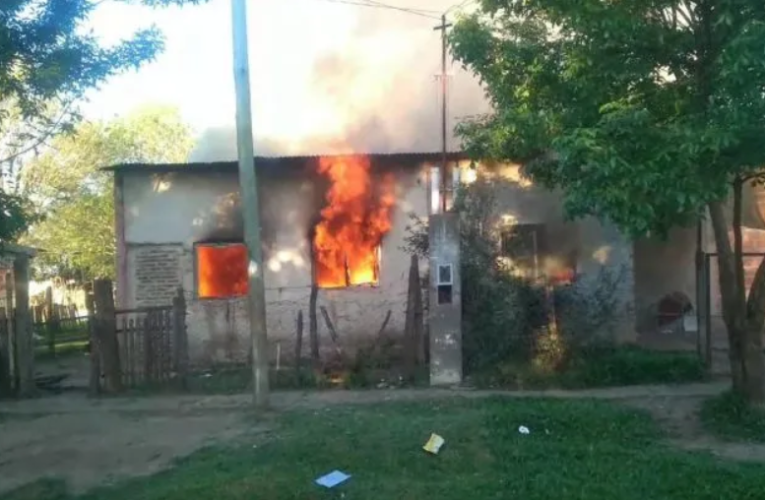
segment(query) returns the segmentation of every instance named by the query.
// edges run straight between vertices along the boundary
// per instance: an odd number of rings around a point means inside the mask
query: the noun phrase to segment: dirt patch
[[[30,419],[15,415],[0,422],[0,494],[46,477],[63,478],[74,492],[82,492],[92,487],[124,477],[150,475],[170,466],[175,459],[186,456],[207,445],[233,439],[253,430],[251,426],[245,426],[242,412],[231,413],[185,414],[181,413],[145,414],[110,412],[84,412],[78,413],[45,415]]]
[[[623,400],[628,406],[648,411],[667,433],[671,444],[688,451],[700,451],[707,452],[719,457],[732,460],[765,462],[765,445],[756,443],[736,442],[723,441],[707,433],[703,428],[698,414],[705,397],[680,395],[673,397],[646,397]]]

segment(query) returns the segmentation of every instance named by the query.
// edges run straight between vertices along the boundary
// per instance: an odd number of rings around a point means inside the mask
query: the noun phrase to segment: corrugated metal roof
[[[310,161],[317,161],[321,158],[338,158],[352,156],[366,156],[370,158],[373,164],[378,163],[386,163],[401,162],[405,163],[424,162],[440,162],[443,153],[437,152],[421,152],[419,153],[389,153],[320,155],[286,156],[273,157],[259,156],[255,157],[256,168],[265,167],[271,168],[279,166],[303,166]],[[132,163],[120,164],[104,167],[100,170],[115,172],[125,172],[140,171],[153,173],[179,171],[192,169],[198,171],[210,170],[215,171],[233,169],[237,168],[237,161],[221,161],[217,162],[165,163]],[[446,158],[450,161],[464,160],[468,158],[463,152],[448,152]]]

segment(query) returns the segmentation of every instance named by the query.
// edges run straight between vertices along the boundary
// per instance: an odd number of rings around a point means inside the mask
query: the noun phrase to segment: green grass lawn
[[[765,443],[765,409],[750,406],[740,397],[731,392],[727,392],[717,397],[708,400],[704,403],[700,415],[705,428],[711,433],[724,439]]]
[[[396,404],[351,408],[336,408],[279,416],[279,426],[272,434],[242,438],[236,447],[204,450],[178,463],[176,468],[149,478],[131,480],[78,498],[82,500],[311,499],[478,500],[503,498],[529,500],[679,500],[762,499],[765,466],[719,461],[710,456],[677,451],[662,443],[659,431],[647,416],[603,403],[564,401],[494,399],[413,404]],[[57,483],[39,483],[2,500],[68,500]],[[312,483],[316,477],[337,468],[353,475],[349,482],[328,493]],[[447,439],[440,455],[430,456],[420,449],[432,431]],[[518,433],[520,424],[531,428],[529,436]]]

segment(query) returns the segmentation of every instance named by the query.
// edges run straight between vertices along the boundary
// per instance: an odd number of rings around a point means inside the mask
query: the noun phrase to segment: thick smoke
[[[255,154],[266,156],[347,153],[380,153],[441,151],[440,84],[436,77],[440,70],[441,52],[440,33],[432,29],[439,21],[396,11],[374,8],[354,7],[358,20],[350,42],[339,50],[325,53],[313,61],[310,77],[305,83],[310,93],[310,104],[330,109],[329,114],[337,118],[335,126],[328,126],[326,131],[302,137],[261,137],[255,120]],[[452,130],[461,118],[489,111],[483,92],[474,77],[452,62],[449,56],[448,141],[450,151],[460,149]],[[192,161],[232,160],[236,158],[236,135],[233,124],[226,127],[213,128],[203,131]],[[443,12],[454,4],[454,0],[422,0],[417,3],[417,8]],[[267,72],[268,68],[253,68],[253,74]]]

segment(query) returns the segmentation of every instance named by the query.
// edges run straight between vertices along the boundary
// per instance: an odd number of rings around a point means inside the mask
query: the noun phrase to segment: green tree
[[[723,314],[730,342],[730,358],[734,390],[756,403],[765,403],[762,333],[765,322],[765,265],[760,265],[748,297],[744,279],[741,221],[742,187],[749,182],[762,182],[765,151],[760,145],[765,126],[765,1],[749,0],[482,0],[477,14],[459,20],[449,40],[456,58],[482,78],[495,113],[466,121],[457,128],[472,156],[521,161],[534,181],[564,190],[567,211],[573,216],[594,215],[613,222],[629,235],[665,234],[673,226],[690,224],[709,213],[718,250]]]
[[[19,163],[32,152],[43,148],[51,137],[71,130],[80,119],[76,105],[86,91],[96,88],[110,77],[153,60],[163,47],[163,39],[156,26],[141,30],[125,41],[109,47],[101,46],[97,38],[82,28],[101,0],[2,0],[0,7],[0,175],[3,181],[0,185],[0,242],[14,239],[23,231],[28,222],[23,202],[13,184]],[[201,3],[206,0],[110,0],[118,2],[157,6]]]
[[[35,260],[36,271],[44,276],[52,275],[78,279],[115,278],[115,244],[113,196],[110,174],[100,171],[100,167],[124,163],[185,162],[194,146],[191,129],[183,122],[177,110],[166,107],[149,107],[108,123],[82,122],[72,134],[60,136],[54,139],[49,150],[28,164],[22,172],[23,193],[32,201],[39,219],[21,240],[25,243],[43,250]]]

